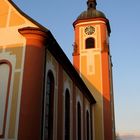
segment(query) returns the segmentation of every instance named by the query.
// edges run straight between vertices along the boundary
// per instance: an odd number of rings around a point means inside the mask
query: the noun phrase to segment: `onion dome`
[[[103,12],[99,11],[96,9],[96,4],[97,6],[96,0],[88,0],[87,3],[87,10],[83,12],[78,16],[77,20],[85,19],[94,18],[106,18],[105,14]]]

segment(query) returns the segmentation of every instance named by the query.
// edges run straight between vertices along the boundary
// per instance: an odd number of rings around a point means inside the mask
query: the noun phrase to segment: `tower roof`
[[[96,7],[97,3],[96,0],[88,0],[87,3],[87,10],[83,12],[78,16],[77,20],[82,19],[97,18],[106,18],[105,14],[102,12],[97,10]]]
[[[87,3],[87,10],[82,12],[77,18],[74,22],[73,25],[75,28],[75,24],[79,21],[89,19],[103,18],[105,21],[107,25],[108,33],[109,35],[111,33],[111,29],[110,26],[109,21],[106,17],[104,13],[96,9],[97,2],[95,1],[97,0],[88,0]]]

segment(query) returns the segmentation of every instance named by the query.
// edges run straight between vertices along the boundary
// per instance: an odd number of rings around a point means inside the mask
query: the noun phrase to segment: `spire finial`
[[[96,9],[96,4],[97,6],[96,0],[88,0],[87,2],[88,10],[91,9]]]

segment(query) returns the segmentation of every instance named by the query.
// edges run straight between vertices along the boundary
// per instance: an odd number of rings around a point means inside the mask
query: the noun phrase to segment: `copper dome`
[[[87,3],[87,11],[82,12],[78,17],[77,19],[82,19],[97,18],[106,18],[103,12],[96,10],[96,6],[97,4],[96,0],[88,0]]]
[[[83,12],[79,15],[77,19],[79,20],[82,19],[97,18],[106,18],[105,14],[102,12],[92,8],[91,9],[87,9],[89,10]]]

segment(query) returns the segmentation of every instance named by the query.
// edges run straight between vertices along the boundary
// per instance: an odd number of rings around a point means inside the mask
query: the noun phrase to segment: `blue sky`
[[[117,132],[130,132],[132,133],[136,131],[140,133],[140,99],[140,49],[140,19],[139,15],[140,11],[140,0],[132,0],[134,1],[128,0],[97,0],[97,8],[105,13],[107,17],[110,21],[112,32],[110,38],[110,44],[113,63],[114,90],[115,100],[115,104],[116,126]],[[51,31],[58,42],[70,60],[72,61],[72,46],[74,39],[74,35],[73,28],[72,24],[77,17],[82,11],[86,10],[86,0],[72,0],[68,1],[62,0],[28,0],[13,0],[24,12],[46,27]]]

